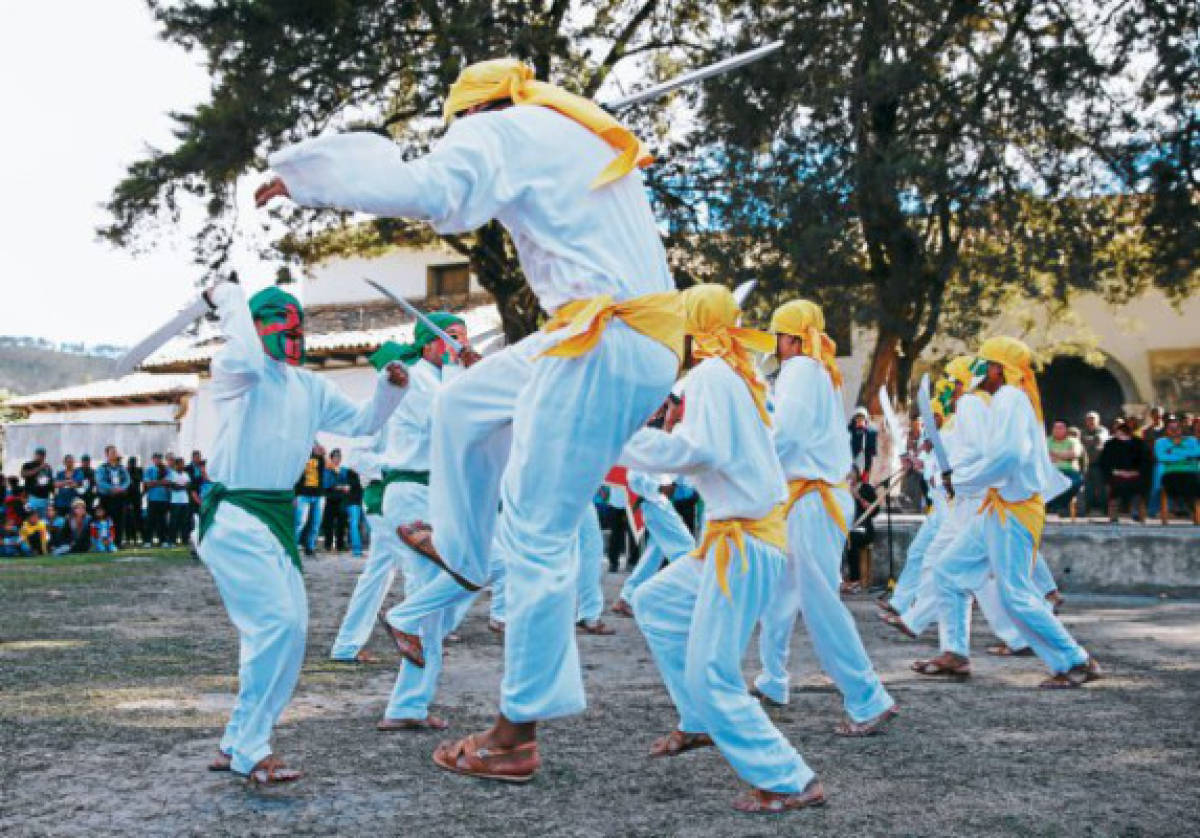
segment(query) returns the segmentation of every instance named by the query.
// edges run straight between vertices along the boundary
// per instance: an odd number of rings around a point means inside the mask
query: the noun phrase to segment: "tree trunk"
[[[872,415],[877,416],[881,414],[882,410],[879,402],[878,393],[881,386],[886,386],[891,394],[895,395],[898,403],[907,402],[907,393],[897,390],[898,378],[902,359],[900,355],[901,336],[897,333],[881,327],[867,373],[863,379],[858,396],[858,404],[865,406]],[[906,389],[908,382],[903,382]]]
[[[477,231],[471,254],[472,267],[481,284],[495,299],[507,343],[512,344],[537,330],[541,312],[534,294],[526,282],[506,233],[498,223],[491,222]]]

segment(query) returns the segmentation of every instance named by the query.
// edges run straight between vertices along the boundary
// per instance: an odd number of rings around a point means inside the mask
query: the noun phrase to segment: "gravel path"
[[[1065,622],[1107,667],[1111,676],[1083,692],[1047,693],[1034,688],[1043,674],[1035,659],[995,660],[981,654],[991,635],[977,630],[976,678],[964,685],[919,682],[907,663],[932,651],[932,641],[898,641],[874,618],[867,598],[850,601],[869,651],[904,714],[885,737],[844,742],[830,733],[841,712],[838,697],[817,667],[802,628],[794,641],[792,705],[773,714],[824,782],[831,802],[822,810],[765,818],[742,817],[728,807],[739,783],[714,750],[651,763],[643,757],[651,738],[669,729],[675,718],[643,641],[631,621],[616,619],[617,636],[580,638],[591,704],[585,715],[543,726],[544,769],[531,785],[514,788],[467,780],[435,770],[429,759],[437,734],[378,734],[373,728],[394,678],[394,653],[378,634],[370,645],[389,665],[353,668],[330,664],[326,656],[358,569],[348,558],[319,557],[309,562],[310,646],[299,690],[274,739],[275,749],[310,775],[295,786],[252,792],[230,777],[204,771],[232,701],[236,639],[206,570],[186,558],[123,558],[119,561],[60,564],[0,562],[0,835],[519,835],[523,836],[808,835],[964,836],[968,835],[1133,836],[1200,835],[1200,603],[1070,596]],[[484,603],[478,603],[462,628],[464,643],[450,647],[439,707],[458,734],[484,726],[496,704],[501,642],[486,630]],[[607,576],[610,596],[624,576]]]

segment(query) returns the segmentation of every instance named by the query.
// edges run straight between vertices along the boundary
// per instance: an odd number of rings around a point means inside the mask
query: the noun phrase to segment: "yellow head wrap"
[[[1033,366],[1033,354],[1029,347],[1018,339],[1005,336],[997,336],[984,341],[979,351],[979,357],[987,361],[1002,365],[1006,374],[1006,383],[1019,388],[1027,395],[1032,404],[1039,422],[1044,421],[1039,391]]]
[[[822,364],[828,372],[836,389],[843,386],[843,378],[836,363],[836,343],[824,332],[825,322],[821,308],[816,304],[807,300],[795,300],[784,304],[777,308],[772,317],[769,330],[775,334],[786,334],[801,338],[802,351]]]
[[[974,374],[972,370],[972,366],[975,359],[971,356],[964,355],[955,357],[946,366],[945,371],[951,380],[959,382],[965,387],[969,387],[974,378]]]
[[[771,424],[766,405],[766,385],[756,372],[747,350],[769,353],[774,350],[775,342],[771,335],[754,329],[741,328],[736,325],[741,312],[730,290],[726,286],[715,284],[699,284],[683,291],[681,297],[685,311],[685,334],[692,337],[694,356],[698,359],[713,357],[725,360],[746,384],[764,423]]]
[[[449,90],[444,106],[444,117],[448,124],[459,113],[474,106],[510,98],[515,105],[541,105],[552,109],[586,127],[620,153],[591,183],[593,189],[619,179],[637,167],[644,167],[653,162],[653,158],[634,134],[594,102],[551,84],[535,80],[532,69],[517,59],[501,58],[479,62],[464,68]]]

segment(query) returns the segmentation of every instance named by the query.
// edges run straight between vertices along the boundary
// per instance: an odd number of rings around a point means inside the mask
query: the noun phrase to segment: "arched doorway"
[[[1113,418],[1122,413],[1123,406],[1128,400],[1117,378],[1106,368],[1093,366],[1076,356],[1058,356],[1037,377],[1046,421],[1048,425],[1057,419],[1064,419],[1069,425],[1082,426],[1086,412],[1094,410],[1100,414],[1102,422],[1109,425]]]

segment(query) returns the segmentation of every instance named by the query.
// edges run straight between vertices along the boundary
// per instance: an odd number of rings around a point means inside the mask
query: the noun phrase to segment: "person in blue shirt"
[[[168,538],[168,520],[170,505],[170,494],[169,483],[167,479],[168,471],[161,453],[153,453],[150,465],[143,470],[143,483],[147,509],[147,519],[143,541],[165,545]]]
[[[1169,415],[1165,422],[1164,434],[1154,441],[1154,452],[1161,476],[1161,487],[1168,499],[1160,508],[1163,524],[1169,521],[1171,501],[1183,502],[1195,523],[1200,524],[1200,505],[1196,502],[1200,496],[1200,441],[1194,436],[1185,436],[1180,418],[1176,415]]]
[[[80,488],[83,481],[83,474],[75,465],[73,456],[68,454],[63,459],[63,468],[55,474],[54,484],[53,509],[64,517],[70,512],[74,500],[80,496]]]
[[[112,542],[116,548],[120,548],[123,542],[125,527],[125,512],[131,481],[129,474],[122,462],[121,456],[116,446],[110,445],[105,447],[105,461],[96,471],[96,483],[101,505],[105,510],[112,527]]]
[[[326,497],[326,505],[323,522],[323,534],[326,552],[334,551],[345,552],[346,546],[349,513],[347,509],[351,487],[348,468],[342,464],[340,449],[333,449],[330,453],[328,464],[324,470],[322,484]],[[360,542],[356,554],[362,551]]]

